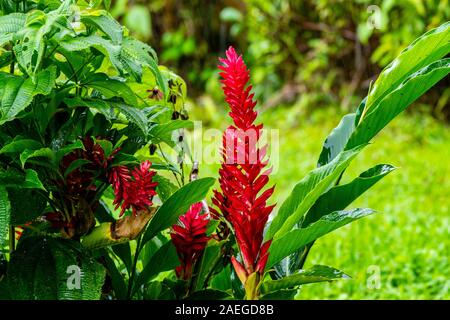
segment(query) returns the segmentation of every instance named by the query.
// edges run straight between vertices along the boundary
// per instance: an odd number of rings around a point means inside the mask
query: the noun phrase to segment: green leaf
[[[321,196],[307,213],[301,224],[301,228],[304,228],[320,219],[323,216],[339,210],[343,210],[361,195],[389,173],[395,169],[392,165],[382,164],[373,167],[370,169],[362,173],[359,177],[344,185],[336,186],[332,188]],[[275,267],[278,275],[283,275],[283,276],[291,274],[300,268],[303,260],[301,258],[305,248],[301,247],[298,251],[285,258],[279,263]]]
[[[161,141],[165,142],[170,146],[174,145],[174,141],[177,142],[177,139],[173,139],[172,135],[174,131],[182,128],[191,129],[193,128],[193,122],[185,120],[173,120],[167,123],[159,124],[154,124],[149,131],[149,135],[152,140],[152,143],[157,144],[161,142]]]
[[[194,284],[193,285],[194,290],[200,290],[208,288],[208,282],[212,279],[208,278],[211,276],[219,261],[223,260],[222,247],[224,243],[223,241],[219,242],[211,239],[206,247],[200,260],[196,264],[196,274],[194,279],[192,280]]]
[[[2,247],[7,235],[8,231],[9,224],[11,211],[11,208],[9,200],[7,191],[4,186],[0,185],[0,247]]]
[[[375,212],[370,209],[357,209],[342,211],[337,211],[322,217],[317,221],[305,228],[295,229],[283,235],[282,237],[274,239],[269,249],[270,254],[267,265],[267,270],[287,256],[295,252],[302,247],[312,242],[328,233],[356,220],[371,214]]]
[[[379,164],[360,174],[359,177],[348,183],[343,185],[333,187],[319,198],[306,215],[301,225],[303,229],[312,223],[318,220],[323,216],[336,211],[343,210],[377,182],[395,169],[393,166],[386,164]]]
[[[168,241],[152,256],[148,264],[144,268],[142,272],[140,273],[134,286],[132,287],[134,288],[133,293],[137,291],[140,286],[145,284],[150,281],[161,272],[166,271],[173,270],[180,264],[177,253],[172,241]]]
[[[79,149],[84,150],[84,146],[81,140],[76,140],[75,142],[68,145],[64,146],[57,150],[55,162],[58,163],[60,162],[65,155],[73,151],[74,150]]]
[[[349,279],[350,277],[341,271],[331,267],[327,266],[319,265],[314,265],[311,269],[307,270],[301,270],[296,274],[285,277],[279,280],[271,280],[262,282],[260,287],[260,291],[262,294],[266,294],[284,289],[295,288],[301,285],[305,284],[321,282],[326,282],[338,280],[343,279]]]
[[[341,153],[329,163],[312,171],[296,185],[291,193],[281,206],[277,214],[270,225],[267,233],[265,237],[266,240],[279,238],[291,230],[296,224],[300,222],[303,216],[312,206],[319,197],[333,185],[342,173],[361,150],[364,146],[359,147]]]
[[[62,32],[62,28],[67,32],[70,28],[68,17],[72,14],[70,1],[64,1],[60,7],[53,11],[46,13],[39,10],[33,10],[28,13],[26,19],[26,27],[22,29],[14,35],[14,40],[15,44],[13,49],[18,62],[28,75],[34,79],[43,59],[46,46],[48,39],[57,32]]]
[[[21,186],[24,188],[38,189],[45,190],[45,188],[39,178],[37,172],[32,169],[26,169],[25,172],[25,180],[23,185]]]
[[[19,137],[18,137],[11,142],[3,146],[4,147],[0,149],[0,154],[5,153],[21,153],[25,151],[26,150],[37,150],[41,148],[42,148],[42,144],[39,142],[35,140],[31,139],[23,139]]]
[[[155,78],[158,86],[162,92],[166,94],[168,93],[166,82],[163,77],[159,69],[157,57],[155,51],[151,47],[146,44],[131,37],[127,37],[123,43],[123,51],[125,56],[131,61],[137,61],[146,66],[149,67]],[[142,75],[142,67],[135,77],[139,82]]]
[[[176,185],[175,185],[167,178],[159,174],[158,174],[153,177],[153,181],[157,182],[158,184],[156,188],[157,193],[162,202],[166,201],[177,189]]]
[[[143,236],[143,244],[144,244],[155,236],[159,232],[171,226],[177,222],[178,217],[188,211],[191,205],[203,200],[216,180],[212,178],[200,178],[202,179],[195,180],[187,184],[175,192],[168,200],[164,202],[150,222]]]
[[[159,86],[163,92],[167,92],[166,85],[164,80],[158,68],[156,56],[153,49],[147,45],[137,40],[130,37],[124,38],[121,45],[116,44],[109,40],[96,35],[92,35],[85,37],[67,38],[59,43],[62,48],[67,51],[81,51],[92,47],[98,50],[110,59],[112,64],[121,75],[128,74],[140,83],[142,76],[142,66],[148,66],[154,75]]]
[[[114,112],[115,109],[124,115],[129,121],[137,126],[145,136],[148,134],[148,119],[145,114],[143,110],[136,107],[127,105],[123,103],[120,103],[98,99],[82,99],[78,97],[65,99],[64,101],[70,108],[83,107],[87,107],[96,111],[94,113],[98,112],[104,115],[106,119],[111,121],[116,119]]]
[[[142,132],[146,137],[148,134],[148,120],[146,116],[141,109],[123,104],[115,103],[114,102],[113,106],[118,109],[121,113],[125,115],[128,120],[129,121],[135,124]]]
[[[58,299],[65,300],[84,300],[99,299],[105,276],[105,271],[102,265],[96,262],[80,244],[74,241],[48,237],[27,237],[20,241],[17,250],[12,254],[7,273],[8,284],[11,289],[11,298],[17,300],[54,300]],[[75,275],[80,275],[80,284],[78,288]]]
[[[24,28],[26,19],[26,15],[22,13],[14,13],[4,16],[0,16],[0,47],[12,40],[14,34]]]
[[[25,166],[26,162],[30,159],[43,157],[49,160],[52,164],[55,159],[55,155],[53,151],[49,148],[40,148],[42,149],[35,150],[25,149],[20,155],[20,161],[23,169]]]
[[[31,169],[27,169],[23,172],[14,168],[10,168],[5,171],[0,171],[0,185],[9,188],[13,188],[36,189],[40,189],[45,190],[45,189],[40,180],[37,173]]]
[[[41,195],[40,195],[36,189],[23,189],[9,188],[8,193],[11,206],[11,225],[21,225],[29,222],[42,215],[47,205],[47,200]]]
[[[127,11],[123,20],[123,22],[127,28],[131,30],[134,35],[138,35],[140,39],[141,38],[147,39],[151,37],[152,33],[152,28],[150,12],[147,6],[143,5],[136,4],[131,7]]]
[[[399,56],[388,65],[382,72],[373,86],[367,98],[366,108],[369,110],[373,107],[377,106],[382,99],[393,90],[395,90],[407,77],[424,67],[447,55],[450,51],[450,22],[446,22],[440,26],[422,35],[401,52]]]
[[[65,171],[64,173],[64,177],[66,177],[75,170],[80,168],[85,165],[88,164],[93,163],[89,160],[83,159],[78,159],[74,161],[73,161]]]
[[[82,99],[79,97],[75,97],[69,98],[64,99],[64,103],[71,108],[81,107],[85,107],[90,108],[93,114],[99,113],[105,116],[107,120],[111,121],[116,118],[114,114],[114,108],[104,100],[100,99]]]
[[[104,259],[106,268],[107,268],[109,276],[111,277],[112,286],[114,291],[115,295],[116,298],[121,300],[126,299],[127,288],[123,274],[119,272],[114,262],[111,258],[107,251],[103,250],[102,251],[102,256]]]
[[[131,271],[132,261],[131,251],[130,242],[125,242],[127,243],[123,243],[115,245],[111,247],[114,252],[121,260],[125,266],[129,273]]]
[[[128,86],[126,83],[116,79],[110,78],[105,74],[101,73],[96,73],[88,78],[86,82],[82,84],[95,89],[100,92],[108,99],[112,97],[119,97],[123,98],[125,102],[133,106],[137,107],[137,99],[134,93]]]
[[[32,78],[23,79],[22,77],[14,77],[10,78],[5,85],[3,94],[0,105],[0,125],[15,118],[19,113],[31,104],[33,97],[39,94],[48,95],[54,86],[56,75],[56,67],[51,67],[42,71],[37,74],[35,82],[33,82]]]
[[[95,27],[100,30],[104,33],[115,43],[120,44],[123,38],[123,31],[122,27],[107,11],[103,10],[87,10],[81,12],[80,19],[85,25],[90,25]]]
[[[355,128],[355,120],[356,114],[352,113],[344,116],[337,127],[333,129],[329,136],[325,140],[318,162],[318,166],[322,166],[325,165],[335,158],[344,148],[347,143],[350,136],[353,132]]]
[[[351,136],[346,146],[347,150],[359,145],[367,143],[394,118],[408,107],[413,102],[422,95],[440,80],[450,73],[450,58],[439,60],[423,68],[411,75],[394,90],[386,96],[366,114]]]

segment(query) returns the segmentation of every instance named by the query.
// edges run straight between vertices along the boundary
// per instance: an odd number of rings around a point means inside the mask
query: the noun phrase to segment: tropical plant
[[[349,278],[344,272],[321,264],[305,270],[304,264],[315,240],[375,211],[367,208],[346,208],[357,198],[395,168],[391,165],[381,164],[370,168],[349,182],[341,185],[342,178],[351,162],[389,122],[450,72],[450,59],[444,58],[450,51],[450,23],[446,23],[418,38],[381,73],[355,112],[345,116],[325,141],[317,166],[300,181],[269,220],[274,205],[267,204],[275,189],[267,186],[270,172],[265,147],[258,144],[263,125],[258,123],[249,71],[240,56],[230,47],[220,65],[223,89],[233,122],[224,133],[219,183],[209,207],[206,199],[215,179],[200,177],[197,162],[188,167],[189,151],[182,132],[193,127],[183,106],[187,87],[181,78],[158,64],[157,56],[151,47],[135,39],[97,3],[69,0],[10,1],[2,1],[0,21],[0,222],[0,248],[6,271],[0,269],[0,299],[284,299],[293,298],[303,284]],[[177,161],[172,161],[165,153],[170,150],[177,154]]]

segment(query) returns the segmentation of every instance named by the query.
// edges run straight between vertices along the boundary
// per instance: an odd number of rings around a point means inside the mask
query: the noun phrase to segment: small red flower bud
[[[202,204],[201,202],[193,204],[185,214],[179,218],[179,223],[172,227],[171,239],[177,251],[181,265],[176,268],[177,276],[185,280],[189,279],[192,275],[192,269],[195,263],[203,252],[209,239],[206,234],[207,226],[209,222],[209,216],[206,214],[201,214],[202,210]]]

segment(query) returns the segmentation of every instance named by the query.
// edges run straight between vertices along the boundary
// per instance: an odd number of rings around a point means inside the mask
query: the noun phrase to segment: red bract
[[[191,206],[189,210],[179,219],[179,223],[173,226],[173,230],[171,236],[173,243],[176,248],[181,265],[175,269],[178,277],[186,280],[190,278],[192,274],[192,268],[195,263],[202,253],[209,239],[206,235],[207,226],[209,221],[209,218],[207,214],[201,214],[202,210],[202,203],[200,202]]]
[[[223,136],[222,165],[219,171],[221,192],[215,190],[213,201],[225,219],[231,223],[242,255],[242,263],[238,262],[233,256],[232,263],[243,284],[249,275],[255,272],[263,274],[268,257],[269,241],[263,244],[263,235],[264,227],[274,206],[268,206],[266,202],[273,192],[274,187],[262,191],[269,181],[268,175],[271,169],[265,169],[268,163],[265,159],[266,153],[266,146],[260,148],[259,143],[263,126],[254,124],[257,114],[254,109],[256,102],[250,92],[253,86],[249,85],[249,72],[241,56],[237,55],[231,46],[226,52],[226,59],[219,59],[222,64],[218,66],[221,71],[223,89],[226,100],[231,109],[230,115],[235,124],[228,127]],[[214,216],[219,216],[219,212],[212,209]]]
[[[109,173],[109,180],[112,185],[115,195],[114,205],[116,205],[116,209],[121,207],[120,217],[127,209],[132,208],[133,214],[136,215],[140,211],[148,208],[153,205],[152,200],[156,193],[155,189],[157,185],[157,182],[153,182],[152,180],[156,172],[150,169],[151,165],[151,161],[145,161],[131,171],[126,166],[119,166],[113,167]]]

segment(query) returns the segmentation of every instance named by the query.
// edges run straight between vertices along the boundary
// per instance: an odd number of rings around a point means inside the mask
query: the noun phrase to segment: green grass
[[[369,207],[379,212],[327,235],[318,241],[312,249],[305,267],[317,264],[326,264],[342,270],[351,276],[351,280],[328,283],[305,285],[297,297],[303,299],[450,299],[449,289],[450,279],[449,252],[450,172],[450,128],[426,115],[420,114],[402,114],[384,129],[355,160],[343,178],[343,182],[350,180],[375,164],[386,163],[394,165],[397,169],[382,180],[373,188],[361,196],[351,207]],[[294,107],[289,109],[266,110],[259,119],[264,122],[267,128],[280,129],[280,166],[271,179],[276,185],[275,201],[281,204],[296,183],[310,170],[314,168],[324,139],[340,120],[342,115],[327,109],[306,115]],[[374,269],[380,268],[380,288],[370,288],[367,284]],[[217,176],[217,165],[201,165],[201,176]]]

